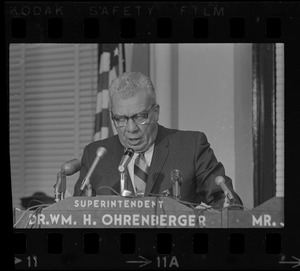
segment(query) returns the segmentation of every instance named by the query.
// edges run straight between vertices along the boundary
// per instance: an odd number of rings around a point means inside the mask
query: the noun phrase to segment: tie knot
[[[137,158],[139,158],[143,160],[145,160],[145,152],[142,152],[138,154]]]

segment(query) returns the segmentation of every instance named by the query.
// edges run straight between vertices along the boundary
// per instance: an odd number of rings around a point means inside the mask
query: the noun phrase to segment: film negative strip
[[[299,3],[153,2],[5,2],[6,106],[7,123],[9,127],[6,169],[10,182],[6,183],[10,201],[8,229],[12,237],[13,250],[8,265],[17,270],[28,269],[98,269],[156,269],[300,269],[299,181],[296,173],[299,159],[298,121],[297,116],[299,104],[298,93],[300,66],[300,7]],[[164,152],[158,153],[156,144],[150,160],[150,172],[146,165],[141,168],[148,177],[145,190],[136,191],[135,182],[128,191],[129,180],[136,180],[130,151],[125,152],[118,171],[118,163],[113,167],[111,150],[117,143],[108,145],[106,153],[100,148],[94,150],[94,158],[87,158],[87,144],[118,134],[122,142],[122,125],[136,127],[143,125],[158,112],[159,124],[173,129],[202,131],[206,133],[217,158],[225,165],[226,177],[219,164],[215,169],[218,175],[209,174],[209,167],[200,158],[205,148],[193,143],[194,137],[177,139],[168,135],[175,142],[163,162]],[[144,108],[128,103],[124,114],[121,103],[117,111],[109,113],[108,92],[110,80],[125,72],[140,72],[150,77],[155,87],[159,107]],[[139,145],[139,138],[130,138],[130,147]],[[213,184],[202,186],[212,177],[218,176]]]

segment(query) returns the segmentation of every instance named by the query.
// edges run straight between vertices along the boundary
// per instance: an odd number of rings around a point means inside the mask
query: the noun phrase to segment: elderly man
[[[155,195],[162,195],[166,192],[172,191],[172,181],[170,175],[175,168],[182,172],[182,180],[180,196],[181,200],[193,203],[203,202],[216,208],[223,206],[225,196],[220,186],[216,185],[215,180],[217,176],[223,176],[226,184],[233,194],[235,203],[242,204],[240,199],[233,189],[231,179],[225,175],[224,167],[216,158],[204,133],[200,132],[175,130],[166,128],[158,124],[160,107],[156,102],[156,97],[153,85],[150,78],[140,73],[133,72],[122,74],[111,83],[109,91],[111,117],[118,134],[106,139],[94,142],[85,147],[82,159],[82,167],[79,179],[75,185],[74,196],[81,195],[80,186],[95,158],[97,149],[102,146],[107,149],[106,155],[97,166],[91,178],[91,186],[94,195],[103,195],[120,193],[120,174],[118,170],[118,166],[126,149],[131,148],[134,153],[126,171],[127,178],[125,188],[129,191],[136,191],[140,195],[148,196]]]

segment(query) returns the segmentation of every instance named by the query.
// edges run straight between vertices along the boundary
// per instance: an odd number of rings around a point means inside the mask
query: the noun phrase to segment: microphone
[[[72,159],[62,164],[61,169],[61,173],[66,175],[67,176],[73,175],[74,174],[80,170],[82,166],[79,160],[75,159]]]
[[[222,176],[217,176],[215,179],[215,184],[219,186],[220,186],[223,191],[225,195],[225,200],[223,206],[224,207],[226,207],[230,205],[231,201],[235,200],[234,199],[234,198],[231,191],[230,191],[225,182],[225,178]]]
[[[88,186],[90,183],[90,178],[94,171],[96,167],[99,162],[99,161],[107,152],[107,150],[103,147],[99,147],[97,150],[95,159],[94,159],[93,163],[88,172],[85,178],[83,180],[80,189],[81,190],[83,191],[87,185]]]
[[[165,190],[162,192],[162,194],[163,196],[168,197],[171,193],[169,189]]]
[[[122,173],[123,173],[131,160],[134,153],[134,150],[130,148],[127,148],[125,151],[123,156],[118,167],[119,172]]]
[[[54,186],[55,200],[56,202],[63,199],[66,189],[66,176],[69,176],[74,174],[80,170],[81,169],[81,165],[80,161],[76,159],[73,159],[63,163],[61,167],[61,171],[57,174],[57,180],[55,185]]]
[[[120,192],[122,196],[127,196],[131,194],[131,192],[125,189],[125,184],[127,176],[126,175],[125,170],[127,167],[133,156],[134,152],[134,150],[130,148],[127,148],[124,152],[124,154],[119,164],[118,169],[120,173]],[[133,190],[135,188],[133,182]]]
[[[180,186],[182,185],[183,181],[182,172],[180,170],[176,169],[175,169],[171,171],[171,179],[173,186],[173,196],[176,198],[180,198]]]

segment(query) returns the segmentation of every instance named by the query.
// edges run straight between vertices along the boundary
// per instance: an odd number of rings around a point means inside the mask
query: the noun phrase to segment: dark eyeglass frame
[[[111,117],[114,123],[117,127],[124,127],[128,124],[128,120],[131,119],[132,119],[135,124],[140,125],[144,125],[146,124],[148,120],[149,114],[155,107],[156,109],[157,104],[155,104],[151,106],[151,107],[148,111],[140,113],[135,114],[131,116],[124,116],[126,115],[121,116],[115,115],[111,112]],[[145,120],[141,122],[140,122],[136,120],[140,117],[141,117]],[[121,120],[124,121],[124,124],[118,124]]]

